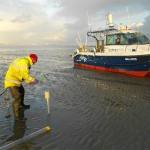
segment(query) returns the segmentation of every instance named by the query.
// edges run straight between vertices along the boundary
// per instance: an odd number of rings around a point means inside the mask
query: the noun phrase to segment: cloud
[[[17,16],[10,21],[13,22],[18,22],[22,23],[31,21],[31,19],[32,19],[30,15],[23,14],[19,16]]]
[[[149,16],[145,18],[144,25],[144,27],[143,25],[141,29],[149,38],[150,40],[150,25],[149,27],[150,23],[150,14]]]
[[[85,40],[85,35],[89,28],[95,29],[99,29],[105,27],[106,23],[105,17],[108,12],[112,12],[115,23],[131,23],[131,21],[135,23],[139,23],[140,22],[144,24],[142,28],[143,32],[149,32],[150,14],[150,10],[149,5],[150,4],[149,0],[115,0],[79,0],[17,0],[7,0],[9,1],[0,0],[1,5],[0,6],[0,33],[0,41],[9,45],[17,44],[24,45],[36,45],[40,44],[42,45],[50,43],[54,43],[69,44],[74,44],[76,40],[77,33],[80,33],[82,39]],[[129,13],[127,13],[127,8],[128,10]]]
[[[62,10],[58,12],[58,16],[67,18],[69,20],[75,20],[72,22],[67,22],[66,21],[65,26],[68,32],[67,33],[67,41],[69,41],[69,43],[75,43],[77,37],[77,33],[79,32],[83,41],[85,41],[86,32],[90,29],[89,28],[95,29],[99,29],[103,28],[106,24],[106,15],[108,12],[112,12],[115,24],[116,23],[131,23],[132,20],[133,22],[138,23],[144,21],[144,16],[148,16],[149,10],[150,9],[146,5],[150,2],[147,0],[142,1],[144,2],[132,0],[134,1],[126,0],[127,1],[121,0],[107,0],[103,1],[97,0],[92,1],[80,0],[73,1],[67,0],[61,0],[60,5],[62,9]],[[127,10],[128,8],[128,12],[127,14]]]
[[[74,1],[66,0],[62,0],[61,3],[61,5],[64,9],[62,13],[64,16],[64,14],[68,16],[68,15],[73,16],[80,16],[85,15],[86,11],[90,11],[88,12],[92,15],[94,15],[99,12],[117,11],[122,11],[126,9],[126,7],[132,8],[131,10],[133,10],[133,8],[136,8],[134,11],[138,11],[139,7],[141,9],[146,9],[144,8],[150,9],[146,6],[150,3],[149,0],[142,0],[144,1],[138,0],[119,0],[104,0],[106,1],[98,0],[92,0],[94,1],[81,0],[83,1],[79,0]]]
[[[0,6],[3,11],[1,12],[2,20],[4,20],[0,25],[0,29],[1,33],[0,38],[1,43],[13,45],[12,44],[20,45],[25,44],[29,45],[36,44],[34,45],[39,44],[43,45],[49,43],[56,42],[60,42],[58,41],[64,42],[65,36],[64,24],[63,21],[60,21],[57,16],[54,19],[55,12],[58,12],[52,3],[46,3],[47,1],[40,0],[34,1],[36,0],[29,0],[25,1],[21,0],[20,1],[14,0],[8,2],[3,2],[2,0],[2,4]],[[52,5],[53,7],[50,6]]]
[[[98,29],[103,28],[106,24],[106,18],[105,18],[107,13],[109,12],[113,13],[114,23],[120,24],[119,23],[129,24],[136,23],[134,24],[144,23],[142,22],[146,23],[146,21],[144,22],[145,18],[145,17],[149,16],[150,12],[150,8],[148,7],[150,3],[150,1],[148,0],[142,0],[144,1],[138,0],[110,0],[104,0],[106,1],[98,0],[89,1],[85,0],[78,0],[74,1],[66,0],[62,0],[60,4],[61,4],[62,9],[63,10],[58,13],[59,16],[69,18],[75,18],[73,19],[77,21],[75,22],[66,24],[66,26],[69,31],[71,37],[75,37],[78,31],[79,32],[80,32],[82,36],[88,30],[89,26],[88,27],[89,23],[92,29]],[[86,35],[83,36],[83,40],[85,36]],[[146,30],[148,31],[147,27]],[[146,25],[142,26],[145,27],[145,26]]]

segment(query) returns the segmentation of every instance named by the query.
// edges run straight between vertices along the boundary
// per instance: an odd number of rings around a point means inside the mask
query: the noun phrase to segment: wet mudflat
[[[26,91],[25,102],[31,105],[30,110],[25,110],[24,115],[28,120],[20,121],[14,121],[12,117],[8,119],[4,117],[7,112],[7,106],[1,102],[0,109],[0,146],[4,145],[40,129],[47,125],[51,125],[52,131],[50,134],[45,134],[25,143],[15,147],[12,149],[38,150],[36,149],[50,150],[48,149],[55,150],[150,150],[150,116],[149,118],[150,110],[150,93],[149,89],[150,85],[150,79],[133,78],[118,74],[99,72],[93,72],[73,68],[72,58],[69,56],[72,50],[71,48],[51,48],[46,50],[0,50],[0,87],[3,88],[4,73],[7,69],[9,63],[16,57],[26,55],[30,52],[36,52],[39,56],[39,63],[32,67],[31,73],[35,75],[40,81],[38,85],[32,86],[25,85]],[[46,102],[44,99],[44,91],[48,89],[51,93],[51,115],[47,117],[47,109]],[[0,97],[0,101],[3,101],[3,96]]]

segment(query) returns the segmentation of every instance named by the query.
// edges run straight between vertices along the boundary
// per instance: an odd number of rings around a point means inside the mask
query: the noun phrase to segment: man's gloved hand
[[[34,81],[30,82],[30,85],[34,85],[38,83],[39,82],[36,78]]]

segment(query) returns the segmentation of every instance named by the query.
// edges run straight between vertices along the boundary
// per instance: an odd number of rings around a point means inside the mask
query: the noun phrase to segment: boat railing
[[[102,52],[97,50],[97,47],[93,46],[90,46],[86,45],[86,47],[84,47],[76,49],[73,55],[74,56],[78,55],[80,52],[83,53],[81,52],[85,53],[83,52],[89,53],[93,53],[95,55],[97,53],[119,53],[117,54],[122,53],[135,53],[133,54],[140,53],[149,53],[150,51],[150,44],[146,44],[148,45],[127,45],[120,47],[121,46],[117,47],[104,47],[104,51]]]
[[[131,54],[131,52],[135,53],[138,52],[136,53],[141,52],[150,52],[150,44],[146,44],[148,45],[128,45],[120,47],[121,46],[117,47],[105,47],[104,50],[104,54],[106,52],[107,53],[111,53],[116,52],[114,53],[119,52],[117,53],[123,52],[127,52],[125,53],[130,52]]]

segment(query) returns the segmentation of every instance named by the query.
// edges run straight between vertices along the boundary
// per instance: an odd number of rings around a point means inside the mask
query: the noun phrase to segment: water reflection
[[[19,114],[19,118],[14,120],[13,131],[13,135],[6,140],[9,141],[13,141],[23,137],[25,133],[26,129],[26,120],[27,120],[24,116],[24,111],[26,110],[23,109],[21,110],[20,110]]]

